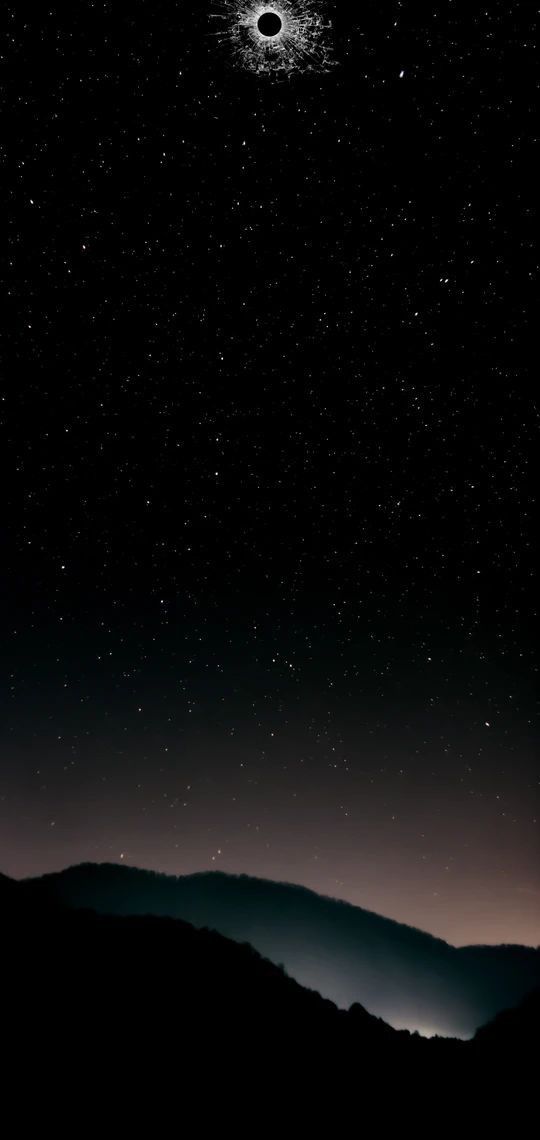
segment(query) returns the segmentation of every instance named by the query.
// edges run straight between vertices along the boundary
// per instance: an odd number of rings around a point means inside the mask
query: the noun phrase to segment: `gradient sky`
[[[115,860],[177,873],[210,867],[296,881],[431,931],[453,942],[540,942],[537,762],[535,756],[533,498],[529,470],[538,424],[527,390],[534,184],[526,175],[532,111],[531,16],[516,3],[479,13],[460,0],[443,17],[430,6],[366,3],[349,24],[334,15],[331,70],[320,74],[291,71],[285,82],[256,74],[209,31],[211,6],[140,2],[128,12],[97,12],[88,1],[37,14],[26,4],[9,5],[6,81],[9,257],[2,374],[8,456],[2,652],[4,680],[0,746],[0,869],[18,877],[85,860]]]

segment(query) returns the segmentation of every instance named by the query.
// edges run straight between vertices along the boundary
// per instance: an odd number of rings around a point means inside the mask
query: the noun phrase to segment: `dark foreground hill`
[[[13,1120],[17,1135],[30,1121],[57,1134],[59,1119],[68,1123],[70,1135],[85,1135],[91,1116],[100,1132],[137,1130],[153,1135],[206,1133],[210,1125],[239,1134],[240,1120],[250,1135],[265,1135],[270,1121],[285,1136],[299,1117],[303,1125],[330,1116],[332,1134],[344,1134],[344,1120],[356,1111],[364,1126],[386,1133],[390,1128],[416,1126],[419,1118],[470,1119],[472,1105],[485,1123],[492,1114],[495,1087],[498,1115],[508,1101],[516,1125],[532,1080],[538,1011],[537,997],[506,1017],[498,1020],[469,1042],[426,1038],[394,1030],[356,1005],[346,1012],[300,985],[250,947],[171,918],[103,915],[44,900],[42,893],[1,880],[2,947],[3,1117]]]
[[[425,933],[364,910],[293,885],[219,873],[204,873],[176,878],[112,864],[85,864],[26,883],[25,888],[41,892],[45,898],[110,914],[151,914],[180,918],[198,927],[209,927],[238,942],[248,942],[275,964],[283,964],[290,976],[345,1008],[357,1002],[392,1026],[428,1033],[468,1038],[499,1011],[516,1005],[540,983],[540,950],[516,946],[455,948]]]

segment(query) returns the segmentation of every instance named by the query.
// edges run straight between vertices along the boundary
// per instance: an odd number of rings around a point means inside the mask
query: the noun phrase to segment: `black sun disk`
[[[276,12],[270,11],[266,11],[258,18],[258,29],[263,36],[272,38],[280,33],[282,26],[282,21],[280,17]]]

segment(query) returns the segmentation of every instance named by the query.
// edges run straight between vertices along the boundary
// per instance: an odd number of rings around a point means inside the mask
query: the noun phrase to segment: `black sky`
[[[291,879],[441,934],[452,941],[539,941],[538,783],[533,734],[535,699],[532,455],[538,422],[527,386],[535,257],[531,147],[534,89],[532,12],[528,4],[362,4],[351,18],[330,10],[333,66],[326,72],[256,75],[212,34],[212,5],[139,1],[128,6],[77,1],[36,11],[29,3],[8,4],[2,17],[2,152],[7,251],[3,312],[4,436],[9,462],[5,491],[4,687],[0,768],[0,866],[18,876],[85,859],[121,860],[177,873],[210,867]]]

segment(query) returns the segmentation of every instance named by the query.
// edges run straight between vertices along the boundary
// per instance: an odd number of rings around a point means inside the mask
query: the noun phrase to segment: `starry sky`
[[[235,30],[247,4],[135,0],[130,6],[81,0],[38,7],[22,0],[4,7],[1,46],[3,214],[7,236],[2,315],[3,450],[9,458],[3,496],[2,713],[0,724],[0,868],[18,877],[85,860],[123,861],[177,874],[211,868],[295,881],[431,931],[453,942],[539,942],[538,777],[535,755],[534,581],[532,459],[538,421],[527,383],[535,258],[530,144],[534,103],[532,10],[526,3],[379,3],[324,9],[325,55],[291,51],[289,67],[260,74],[252,47],[239,52]],[[321,9],[312,3],[299,12],[304,33]]]

